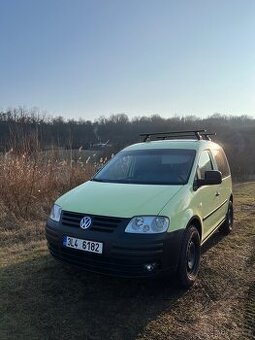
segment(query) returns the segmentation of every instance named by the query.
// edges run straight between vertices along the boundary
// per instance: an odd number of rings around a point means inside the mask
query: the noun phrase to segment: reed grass
[[[39,151],[30,154],[9,152],[1,155],[0,160],[0,221],[6,220],[6,218],[30,220],[42,220],[48,215],[51,205],[58,196],[72,188],[88,180],[95,172],[98,167],[98,163],[82,161],[81,158],[74,160],[71,156],[71,150],[65,160],[61,158],[58,150],[53,150],[47,153]]]

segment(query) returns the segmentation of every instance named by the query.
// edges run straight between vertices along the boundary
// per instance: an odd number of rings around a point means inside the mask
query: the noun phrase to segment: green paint
[[[196,151],[196,155],[192,170],[187,184],[183,185],[158,185],[134,184],[106,183],[91,181],[85,183],[65,194],[56,201],[56,204],[60,205],[63,210],[87,214],[128,218],[141,215],[160,215],[169,217],[170,221],[169,232],[176,230],[185,228],[193,217],[197,217],[201,224],[202,228],[202,242],[217,226],[226,216],[229,199],[232,193],[232,185],[231,176],[224,178],[221,184],[213,185],[205,185],[194,190],[194,182],[197,171],[198,162],[203,151],[208,150],[215,170],[217,165],[213,156],[213,150],[221,148],[216,144],[209,141],[179,140],[171,141],[167,140],[165,141],[160,141],[140,143],[129,146],[124,150],[165,149],[192,149]],[[215,210],[214,214],[210,214]]]

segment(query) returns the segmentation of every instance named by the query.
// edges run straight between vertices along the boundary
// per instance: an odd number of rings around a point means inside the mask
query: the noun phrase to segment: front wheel
[[[196,227],[191,225],[186,229],[182,245],[181,252],[180,261],[177,275],[179,280],[180,285],[184,288],[188,288],[192,286],[196,279],[198,273],[200,262],[201,251],[200,240],[200,236],[198,231]]]
[[[232,201],[229,201],[228,212],[227,210],[226,218],[223,224],[220,226],[219,231],[224,234],[226,235],[230,233],[232,231],[233,227],[234,216],[233,205]]]

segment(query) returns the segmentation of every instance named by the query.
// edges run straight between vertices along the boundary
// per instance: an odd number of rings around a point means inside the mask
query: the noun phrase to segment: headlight
[[[51,210],[50,217],[49,215],[50,219],[52,219],[54,221],[58,222],[60,221],[61,211],[62,210],[61,207],[55,204],[54,204]]]
[[[167,217],[159,216],[139,216],[132,218],[125,230],[125,232],[130,233],[140,233],[145,234],[162,233],[166,231],[168,229],[169,225],[169,220]]]

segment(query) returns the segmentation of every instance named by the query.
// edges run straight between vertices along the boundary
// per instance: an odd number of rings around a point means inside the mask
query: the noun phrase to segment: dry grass
[[[128,280],[106,277],[77,271],[55,261],[48,253],[44,233],[44,221],[50,205],[57,196],[71,187],[87,179],[95,169],[78,162],[64,162],[52,156],[47,162],[29,157],[17,157],[3,160],[0,164],[1,171],[0,234],[1,245],[0,250],[0,339],[135,339],[192,339],[196,340],[227,339],[234,340],[255,338],[255,296],[254,292],[255,252],[255,241],[254,202],[255,182],[235,186],[235,229],[231,235],[223,238],[218,232],[206,244],[203,250],[202,262],[198,280],[192,289],[186,292],[177,288],[174,281],[165,281]]]
[[[80,159],[75,160],[71,158],[69,153],[67,160],[61,158],[57,151],[47,152],[47,157],[42,153],[38,152],[30,156],[26,154],[21,155],[13,154],[7,154],[0,158],[0,215],[1,227],[5,226],[11,229],[17,218],[25,220],[43,220],[49,212],[49,208],[55,199],[64,192],[77,185],[89,179],[95,171],[97,164],[88,164]]]

